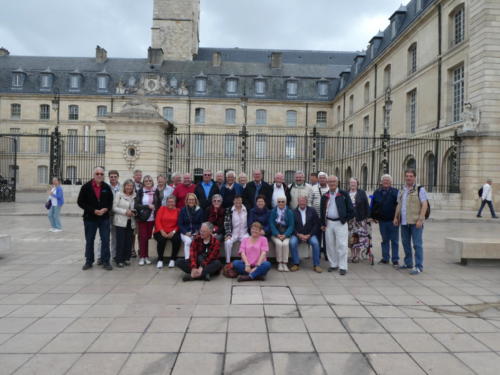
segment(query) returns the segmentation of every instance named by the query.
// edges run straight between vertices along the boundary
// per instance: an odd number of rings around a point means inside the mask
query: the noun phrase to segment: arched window
[[[448,193],[460,193],[459,180],[459,168],[457,155],[454,149],[451,149],[446,152],[444,159],[444,167],[445,173],[442,179],[445,186]]]
[[[410,155],[406,157],[403,168],[404,168],[404,170],[408,169],[412,169],[416,170],[416,169],[417,164],[415,158],[411,155]]]
[[[417,43],[415,42],[409,47],[408,52],[408,74],[412,74],[416,72],[417,70]]]
[[[354,95],[351,95],[349,98],[349,115],[352,115],[354,111]]]
[[[368,168],[366,164],[364,164],[361,168],[360,178],[360,182],[359,180],[362,189],[367,190],[368,186]]]

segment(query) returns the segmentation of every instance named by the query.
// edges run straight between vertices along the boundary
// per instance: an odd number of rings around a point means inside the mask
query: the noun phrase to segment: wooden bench
[[[10,235],[8,235],[0,234],[0,251],[9,251],[11,247],[11,239]]]
[[[445,245],[446,251],[452,254],[457,258],[460,259],[461,264],[466,265],[469,259],[499,260],[500,260],[500,238],[445,238]]]

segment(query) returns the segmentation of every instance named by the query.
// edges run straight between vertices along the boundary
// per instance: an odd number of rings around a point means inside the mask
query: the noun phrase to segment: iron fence
[[[0,202],[4,202],[15,201],[17,174],[17,155],[18,143],[15,137],[0,135]]]

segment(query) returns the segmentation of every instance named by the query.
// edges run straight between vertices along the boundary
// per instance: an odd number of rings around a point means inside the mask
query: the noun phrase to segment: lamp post
[[[385,92],[385,112],[384,125],[384,129],[382,137],[382,151],[383,155],[382,164],[383,173],[385,174],[389,173],[389,162],[388,158],[389,148],[389,143],[390,137],[389,133],[390,121],[390,116],[392,109],[391,89],[392,88],[388,87]]]
[[[60,147],[60,135],[59,131],[60,117],[60,92],[58,88],[54,88],[54,96],[52,100],[52,109],[57,113],[55,131],[51,133],[50,156],[50,172],[51,178],[54,177],[61,178],[60,163],[61,152]]]
[[[244,92],[242,98],[241,96],[240,105],[243,110],[244,120],[240,134],[241,140],[241,163],[242,171],[246,173],[246,164],[247,156],[246,158],[247,148],[247,139],[248,135],[247,128],[247,120],[248,102],[248,98]]]

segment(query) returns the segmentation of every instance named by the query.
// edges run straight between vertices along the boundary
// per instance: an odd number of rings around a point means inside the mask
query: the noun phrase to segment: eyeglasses
[[[110,178],[117,178],[119,177],[115,175],[111,175],[111,176],[108,177]]]
[[[212,176],[212,174],[204,174],[204,176]]]
[[[222,200],[220,199],[214,199],[213,202],[222,202]]]
[[[95,173],[96,176],[104,176],[104,173]]]
[[[277,203],[286,203],[286,201],[282,200],[278,200]]]
[[[153,180],[144,180],[144,182],[153,182]]]

